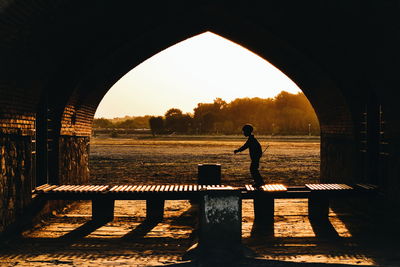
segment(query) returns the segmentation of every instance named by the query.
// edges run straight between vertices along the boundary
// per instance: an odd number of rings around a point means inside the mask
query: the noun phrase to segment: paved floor
[[[0,266],[118,266],[193,265],[195,264],[181,261],[181,256],[196,242],[192,234],[195,223],[194,211],[188,201],[166,201],[165,221],[156,225],[149,225],[144,222],[145,214],[145,201],[116,201],[115,220],[104,225],[95,225],[90,220],[90,202],[80,202],[70,206],[60,213],[55,213],[36,227],[23,233],[21,237],[13,239],[2,245],[0,252]],[[336,266],[363,265],[400,266],[400,250],[398,245],[383,238],[370,240],[357,236],[351,228],[358,229],[362,237],[366,218],[354,212],[350,214],[330,211],[330,226],[312,225],[307,216],[307,202],[304,198],[296,200],[276,200],[275,223],[273,236],[252,236],[253,220],[253,205],[251,200],[244,200],[243,205],[242,231],[243,243],[256,253],[256,258],[237,262],[236,266]]]

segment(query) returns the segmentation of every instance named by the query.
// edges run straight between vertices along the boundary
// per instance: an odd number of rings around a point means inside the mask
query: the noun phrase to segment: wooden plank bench
[[[146,200],[146,219],[153,221],[161,221],[163,217],[164,207],[165,200],[194,200],[198,195],[198,191],[207,188],[225,188],[221,185],[198,185],[192,184],[170,185],[118,185],[114,186],[104,185],[50,185],[46,184],[35,188],[34,193],[46,198],[48,200],[92,200],[92,219],[99,221],[109,221],[113,220],[114,214],[114,206],[115,200]]]
[[[307,184],[304,186],[293,186],[287,187],[281,184],[267,184],[257,189],[250,185],[245,185],[245,192],[242,193],[242,198],[254,199],[255,223],[272,224],[274,219],[274,199],[287,198],[285,199],[300,198],[308,198],[308,215],[311,220],[327,220],[329,212],[329,199],[348,197],[361,196],[368,196],[377,192],[377,186],[370,184],[357,184],[353,185],[330,183],[325,184]]]
[[[329,203],[330,199],[336,198],[351,197],[368,196],[377,192],[377,186],[369,184],[356,184],[352,185],[342,184],[308,184],[304,185],[310,190],[310,195],[308,203],[308,210],[309,218],[313,220],[327,220],[329,212]]]
[[[33,192],[44,197],[49,200],[92,200],[92,216],[93,220],[109,221],[113,219],[114,215],[114,204],[115,200],[146,200],[146,219],[153,221],[161,221],[163,217],[164,207],[165,200],[195,200],[198,196],[199,191],[208,188],[225,188],[228,186],[222,185],[200,185],[192,184],[170,185],[117,185],[113,186],[105,185],[48,185],[47,184],[36,188]],[[308,198],[309,219],[328,219],[329,199],[340,197],[348,197],[361,195],[365,195],[376,192],[377,187],[370,184],[357,184],[353,185],[337,184],[331,184],[307,184],[304,186],[293,186],[287,187],[281,184],[267,184],[257,189],[250,185],[239,188],[243,199],[254,199],[255,222],[264,223],[273,223],[274,215],[274,199],[279,198]]]

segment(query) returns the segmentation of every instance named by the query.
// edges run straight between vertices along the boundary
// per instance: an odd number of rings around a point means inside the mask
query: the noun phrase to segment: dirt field
[[[222,165],[222,184],[241,185],[252,182],[249,173],[250,160],[247,151],[234,155],[233,150],[239,147],[245,142],[245,138],[236,138],[208,137],[207,139],[193,140],[186,138],[156,139],[112,139],[94,138],[91,142],[91,150],[90,163],[91,181],[100,184],[147,183],[197,183],[197,165],[203,163],[217,163]],[[261,160],[260,171],[266,182],[271,183],[282,183],[288,185],[301,185],[307,183],[317,182],[319,177],[319,141],[315,139],[299,139],[295,141],[271,141],[259,138],[264,149],[267,144],[270,145]]]

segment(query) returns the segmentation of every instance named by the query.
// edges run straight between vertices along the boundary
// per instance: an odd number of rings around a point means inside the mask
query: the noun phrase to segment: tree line
[[[151,128],[153,135],[177,133],[182,134],[239,134],[243,125],[247,123],[253,124],[258,134],[308,134],[319,135],[319,123],[313,108],[303,93],[293,94],[283,91],[275,97],[266,99],[258,98],[238,98],[228,103],[221,98],[217,98],[211,103],[198,103],[193,113],[183,113],[180,109],[174,108],[169,109],[163,116],[144,116],[148,119],[146,128]],[[104,119],[95,119],[95,125],[99,125],[100,120],[103,126],[110,122],[107,126],[101,128],[118,128],[117,124],[113,124],[110,120]],[[118,126],[125,125],[128,123],[119,122]]]
[[[152,116],[147,115],[145,116],[127,116],[120,118],[108,119],[104,118],[100,118],[94,119],[93,124],[93,128],[110,129],[118,129],[116,128],[123,129],[149,129],[149,120]]]

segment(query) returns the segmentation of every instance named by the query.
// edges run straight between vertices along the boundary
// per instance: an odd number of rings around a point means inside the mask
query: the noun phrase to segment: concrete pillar
[[[221,165],[219,164],[199,164],[198,167],[198,184],[205,185],[217,185],[221,184]]]
[[[245,250],[242,244],[241,237],[241,224],[242,216],[241,212],[242,208],[240,191],[228,187],[220,189],[209,189],[201,192],[199,218],[198,243],[196,247],[186,253],[183,259],[188,259],[204,261],[219,262],[226,262],[233,261],[244,256]]]

